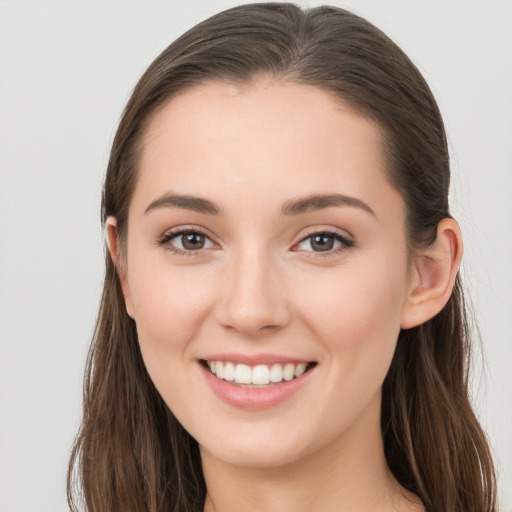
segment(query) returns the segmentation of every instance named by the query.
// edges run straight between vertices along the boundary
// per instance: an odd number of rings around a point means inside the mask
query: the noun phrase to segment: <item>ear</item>
[[[126,271],[125,259],[120,253],[120,248],[119,237],[117,227],[117,221],[114,217],[109,216],[106,221],[105,230],[106,228],[106,239],[110,256],[115,267],[122,287],[127,312],[130,317],[134,319],[133,308]]]
[[[414,257],[410,286],[408,295],[402,313],[401,328],[407,329],[420,325],[433,317],[442,310],[450,298],[463,253],[463,247],[461,231],[456,221],[451,218],[445,218],[439,222],[437,230],[437,238],[433,245]]]

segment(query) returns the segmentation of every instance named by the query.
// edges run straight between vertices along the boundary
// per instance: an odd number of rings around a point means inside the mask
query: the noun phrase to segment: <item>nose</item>
[[[264,333],[277,330],[286,326],[289,322],[291,317],[290,302],[287,298],[281,272],[273,264],[269,256],[260,252],[248,250],[234,257],[224,270],[222,288],[216,304],[216,314],[217,320],[223,327],[234,330],[251,337],[258,337]]]

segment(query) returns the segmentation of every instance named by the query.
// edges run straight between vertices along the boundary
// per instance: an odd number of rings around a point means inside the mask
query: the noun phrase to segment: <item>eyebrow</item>
[[[340,194],[328,194],[326,195],[314,195],[289,201],[285,204],[282,210],[282,215],[296,215],[312,211],[333,207],[352,207],[361,209],[375,216],[375,213],[370,206],[363,201],[357,198]]]
[[[146,214],[156,209],[165,208],[180,208],[213,215],[222,215],[222,209],[210,200],[194,196],[186,195],[171,194],[167,193],[158,198],[150,203],[150,205],[146,208],[144,213]]]
[[[282,209],[281,214],[285,216],[291,216],[332,207],[353,207],[361,209],[375,216],[374,210],[363,201],[357,198],[340,194],[324,194],[322,195],[313,195],[286,202]],[[213,215],[222,215],[223,211],[221,207],[209,200],[204,198],[188,195],[183,195],[166,193],[152,202],[145,210],[145,214],[157,209],[164,208],[180,208],[202,213]]]

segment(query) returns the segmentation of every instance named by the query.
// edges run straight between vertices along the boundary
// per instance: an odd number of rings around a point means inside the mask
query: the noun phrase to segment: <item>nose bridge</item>
[[[270,250],[252,243],[233,252],[225,269],[225,285],[222,291],[222,297],[220,301],[219,321],[225,326],[247,334],[256,335],[266,328],[274,328],[283,327],[289,320],[290,315],[289,306],[282,280],[274,258]]]

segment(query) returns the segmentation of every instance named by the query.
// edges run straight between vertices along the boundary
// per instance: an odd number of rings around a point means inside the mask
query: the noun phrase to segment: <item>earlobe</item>
[[[413,270],[410,284],[410,288],[402,314],[401,329],[408,329],[424,323],[441,311],[450,298],[463,253],[463,247],[461,231],[456,221],[451,218],[445,218],[438,223],[436,242],[414,257]]]
[[[130,317],[134,319],[131,297],[126,271],[126,266],[122,259],[120,252],[120,245],[117,227],[117,220],[111,216],[107,218],[105,225],[105,236],[110,256],[115,267],[122,287],[127,312]]]

